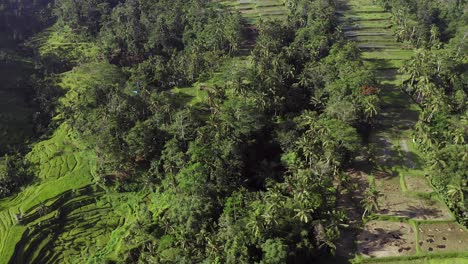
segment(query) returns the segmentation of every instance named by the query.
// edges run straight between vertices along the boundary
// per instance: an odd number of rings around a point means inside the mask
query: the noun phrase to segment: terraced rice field
[[[115,255],[116,247],[130,246],[133,244],[122,241],[128,234],[129,227],[136,221],[135,212],[141,204],[150,201],[142,199],[144,194],[110,194],[105,191],[105,187],[97,181],[95,175],[97,160],[94,150],[83,143],[68,124],[64,122],[50,138],[36,144],[26,158],[31,162],[33,172],[36,177],[33,183],[23,189],[15,196],[0,200],[0,264],[41,263],[103,263],[104,259],[120,259]],[[111,65],[103,63],[99,64],[92,63],[83,65],[62,75],[61,86],[69,93],[62,99],[64,104],[75,99],[77,89],[86,89],[84,84],[95,85],[101,81],[109,83],[121,82],[119,71]]]
[[[456,223],[453,216],[446,206],[439,199],[426,179],[423,161],[411,137],[411,130],[418,119],[419,109],[400,89],[403,77],[398,74],[398,68],[412,56],[412,51],[403,44],[395,41],[391,27],[391,15],[371,0],[342,0],[343,9],[340,13],[343,30],[348,39],[356,42],[361,51],[366,64],[375,69],[377,76],[381,83],[382,112],[378,119],[378,125],[371,135],[369,146],[376,164],[367,173],[362,172],[351,175],[359,182],[364,177],[373,182],[380,193],[378,211],[355,232],[358,247],[353,249],[357,254],[357,261],[372,263],[375,258],[378,262],[399,263],[468,263],[468,231],[462,226]],[[369,184],[361,183],[362,191]],[[346,255],[345,250],[338,250],[339,254]],[[354,197],[360,197],[358,192]]]
[[[89,203],[93,197],[86,194],[91,193],[90,185],[93,179],[93,171],[95,160],[94,156],[91,152],[84,150],[77,146],[69,129],[65,124],[55,134],[51,139],[40,143],[35,147],[28,157],[38,170],[38,183],[26,188],[16,196],[0,201],[0,263],[7,263],[11,257],[14,263],[31,263],[21,258],[30,257],[44,251],[39,249],[46,246],[48,240],[52,240],[58,230],[52,226],[59,219],[66,216],[66,211],[77,207],[82,204]],[[51,225],[50,230],[46,227]]]
[[[142,197],[132,197],[133,194],[108,194],[95,182],[94,173],[96,165],[96,157],[93,151],[87,149],[77,140],[75,135],[68,125],[63,124],[50,139],[37,144],[27,158],[33,163],[38,177],[33,185],[27,187],[15,196],[0,201],[0,264],[35,263],[102,263],[104,258],[117,258],[115,247],[120,246],[129,226],[134,222],[135,206],[142,202]]]
[[[249,24],[254,24],[260,19],[273,19],[282,20],[287,17],[288,9],[284,4],[283,0],[221,0],[216,2],[218,2],[224,5],[232,8],[241,12],[241,13],[246,19]]]

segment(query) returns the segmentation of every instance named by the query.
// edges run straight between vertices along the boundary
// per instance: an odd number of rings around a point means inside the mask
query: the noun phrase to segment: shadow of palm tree
[[[434,207],[418,206],[410,206],[405,210],[399,210],[397,213],[398,215],[405,216],[412,218],[424,219],[425,220],[430,219],[434,219],[439,218],[444,216],[444,215],[440,209]]]
[[[398,245],[402,246],[408,242],[403,236],[404,234],[399,230],[395,230],[387,231],[382,228],[375,228],[371,230],[364,230],[360,235],[360,241],[358,241],[359,246],[358,246],[360,253],[371,256],[376,252],[384,250],[388,245]]]

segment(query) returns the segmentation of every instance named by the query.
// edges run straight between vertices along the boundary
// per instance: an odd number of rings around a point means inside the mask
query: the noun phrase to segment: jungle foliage
[[[46,55],[73,67],[57,83],[65,92],[56,109],[57,118],[70,124],[97,151],[100,182],[119,192],[152,192],[171,201],[171,205],[153,205],[154,210],[141,215],[144,233],[129,252],[121,252],[129,262],[144,261],[184,263],[192,262],[271,263],[311,260],[326,256],[333,250],[339,224],[345,220],[342,213],[334,208],[336,191],[333,182],[339,178],[361,143],[360,132],[370,125],[378,110],[378,91],[369,94],[363,93],[363,87],[376,85],[372,72],[363,65],[356,45],[346,42],[336,30],[335,6],[332,1],[297,1],[288,22],[262,21],[257,28],[256,45],[251,52],[251,57],[234,69],[222,66],[237,57],[246,37],[244,21],[239,13],[227,10],[209,1],[157,1],[130,0],[126,1],[61,1],[54,11],[58,18],[54,34],[76,34],[76,44],[96,43],[98,55],[88,60],[83,56],[62,56],[63,52],[48,48]],[[205,82],[206,99],[190,107],[171,91],[173,87],[191,86],[194,82]],[[208,83],[217,74],[228,76],[221,85]],[[78,47],[73,44],[68,54]]]
[[[401,40],[410,42],[413,47],[418,48],[413,58],[406,62],[401,71],[408,77],[406,81],[405,89],[422,109],[418,122],[415,128],[414,139],[426,156],[427,165],[430,169],[430,178],[432,183],[455,213],[459,221],[467,225],[468,221],[468,205],[464,199],[468,191],[468,151],[466,143],[468,138],[468,110],[467,106],[468,86],[468,79],[467,70],[468,66],[466,41],[467,31],[466,1],[391,1],[382,1],[392,12],[397,24],[396,34]]]
[[[245,57],[245,43],[252,37],[241,14],[208,0],[92,0],[34,1],[41,7],[31,7],[23,1],[17,0],[0,8],[0,16],[8,20],[7,29],[14,28],[15,19],[38,19],[36,26],[13,36],[28,36],[37,75],[33,82],[33,102],[39,110],[35,121],[39,135],[46,135],[65,122],[98,158],[96,184],[111,193],[152,195],[162,201],[134,214],[138,220],[118,243],[126,243],[113,254],[126,263],[295,263],[311,262],[333,255],[340,225],[347,223],[343,212],[336,208],[336,183],[346,179],[344,171],[360,150],[366,135],[379,111],[379,88],[373,72],[363,64],[357,44],[347,42],[337,27],[336,6],[333,0],[289,0],[290,14],[287,21],[261,21],[255,27],[255,45]],[[409,74],[408,91],[424,109],[415,135],[428,157],[435,157],[433,182],[447,198],[452,197],[454,210],[466,221],[464,202],[466,190],[467,84],[464,33],[456,27],[459,4],[429,13],[436,15],[423,21],[417,14],[427,13],[425,8],[439,9],[433,4],[424,5],[422,1],[385,1],[386,6],[393,11],[397,20],[400,7],[411,22],[397,22],[406,32],[400,36],[422,49],[403,71]],[[5,169],[0,178],[0,196],[10,195],[26,182],[22,178],[30,179],[27,161],[8,156]],[[186,88],[196,91],[184,97],[174,92],[174,88]],[[193,104],[187,104],[197,94],[204,94]],[[119,262],[105,257],[100,261]],[[30,7],[42,12],[29,12]]]

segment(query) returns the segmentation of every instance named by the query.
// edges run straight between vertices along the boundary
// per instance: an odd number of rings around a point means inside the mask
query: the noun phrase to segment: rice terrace
[[[467,2],[463,0],[107,0],[12,0],[0,2],[0,264],[57,263],[314,263],[468,264],[468,60],[466,43],[468,32]]]

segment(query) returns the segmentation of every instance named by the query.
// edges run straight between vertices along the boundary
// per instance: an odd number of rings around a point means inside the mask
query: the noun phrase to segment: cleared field
[[[393,176],[390,172],[379,171],[375,171],[375,185],[380,194],[378,202],[380,206],[380,210],[376,213],[379,215],[404,219],[427,220],[453,220],[453,217],[447,207],[439,201],[429,197],[413,195],[413,193],[405,192],[399,173],[395,171]],[[424,183],[424,179],[420,178],[414,178],[414,181],[420,180]]]
[[[387,50],[382,50],[369,52],[369,51],[365,52],[361,52],[364,59],[376,59],[397,60],[403,60],[408,59],[412,56],[412,51],[403,50],[395,49],[385,49]]]
[[[419,240],[418,242],[422,252],[428,253],[432,252],[436,253],[459,252],[464,252],[468,251],[468,230],[454,223],[432,223],[428,224],[423,224],[419,225]]]
[[[426,193],[430,193],[435,192],[427,181],[423,176],[417,176],[405,175],[404,178],[406,187],[408,191],[413,192]]]
[[[366,257],[377,257],[402,256],[411,255],[416,253],[416,248],[415,231],[414,227],[406,223],[383,221],[371,221],[365,225],[363,232],[358,237],[358,252]]]
[[[380,12],[374,10],[374,12],[347,12],[344,17],[345,19],[358,21],[365,20],[363,21],[368,21],[379,20],[379,21],[383,20],[387,20],[391,18],[390,14],[385,12],[381,9]]]

